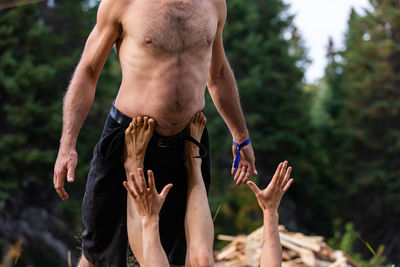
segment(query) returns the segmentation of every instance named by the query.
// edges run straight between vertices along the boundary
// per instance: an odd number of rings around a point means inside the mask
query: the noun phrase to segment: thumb
[[[77,161],[69,161],[67,167],[68,170],[67,175],[67,181],[70,183],[74,182],[75,171],[77,163],[75,162]]]
[[[235,159],[233,159],[231,171],[232,176],[233,175],[235,175],[237,171],[237,168],[234,167]]]
[[[160,194],[160,196],[164,199],[165,199],[167,195],[171,188],[172,188],[173,184],[169,184],[165,186]]]
[[[232,152],[233,156],[236,156],[237,152],[237,148],[238,149],[234,144],[232,147]]]
[[[237,171],[237,168],[234,167],[235,163],[235,159],[237,154],[237,148],[234,144],[232,147],[233,160],[232,164],[231,173],[233,175],[235,175]]]
[[[250,181],[248,181],[247,184],[254,193],[256,196],[260,194],[260,190],[254,182]]]

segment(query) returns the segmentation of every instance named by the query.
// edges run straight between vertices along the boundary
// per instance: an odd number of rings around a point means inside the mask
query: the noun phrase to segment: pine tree
[[[383,243],[387,245],[387,254],[391,256],[393,261],[400,261],[399,255],[394,252],[400,249],[396,236],[400,235],[398,229],[399,218],[392,215],[400,213],[400,198],[398,194],[400,189],[398,168],[400,161],[400,149],[399,145],[400,131],[400,102],[399,98],[400,72],[400,24],[399,1],[371,1],[372,9],[364,15],[359,15],[353,10],[350,17],[345,50],[336,53],[343,58],[340,63],[332,61],[327,69],[326,78],[328,82],[331,98],[327,103],[327,109],[332,119],[336,150],[331,155],[337,180],[341,187],[339,204],[343,211],[341,215],[347,219],[355,222],[357,228],[370,243],[377,245]]]
[[[253,1],[232,0],[228,2],[228,18],[224,31],[224,47],[237,80],[242,105],[247,121],[256,157],[256,165],[260,175],[260,185],[264,187],[267,183],[266,177],[271,178],[278,163],[286,159],[294,166],[294,175],[296,181],[287,198],[295,199],[297,213],[291,213],[286,218],[286,223],[290,220],[297,230],[325,231],[329,229],[328,210],[325,200],[318,197],[326,190],[321,173],[313,166],[320,162],[321,154],[317,147],[313,137],[314,133],[309,110],[311,98],[303,89],[302,81],[306,62],[305,51],[301,44],[301,38],[292,24],[292,16],[288,15],[286,6],[281,0]],[[261,217],[257,216],[258,206],[247,186],[236,187],[230,174],[232,158],[230,152],[232,141],[229,133],[209,101],[207,108],[208,125],[211,135],[212,156],[213,160],[212,211],[222,202],[222,209],[216,221],[216,232],[221,231],[233,233],[248,232],[261,224]],[[313,211],[318,210],[319,214],[317,223]],[[284,38],[285,33],[291,33],[291,38]]]
[[[0,33],[0,49],[1,53],[0,66],[0,110],[1,131],[0,138],[0,151],[2,155],[0,164],[1,186],[0,196],[2,200],[16,189],[20,182],[27,179],[43,179],[43,175],[48,177],[51,169],[46,173],[42,172],[45,165],[47,169],[55,157],[53,147],[57,145],[56,137],[58,118],[53,115],[58,106],[53,101],[59,92],[52,90],[53,83],[56,73],[54,66],[48,64],[51,60],[46,52],[48,45],[52,43],[48,35],[48,28],[40,23],[34,12],[34,6],[28,6],[2,11],[0,19],[1,28]]]
[[[86,39],[96,20],[97,2],[70,0],[68,1],[55,1],[51,6],[45,3],[21,6],[0,11],[0,154],[0,215],[4,214],[3,206],[6,201],[13,198],[25,182],[29,181],[43,185],[49,190],[39,194],[57,196],[53,186],[53,168],[58,150],[62,124],[62,109],[63,97],[74,69],[79,60]],[[66,184],[66,188],[71,197],[67,202],[57,202],[64,220],[69,225],[71,241],[76,233],[81,231],[81,203],[93,148],[100,136],[106,115],[120,83],[120,70],[116,53],[112,51],[100,78],[96,94],[96,100],[78,139],[77,149],[79,158],[75,181],[72,185]],[[22,258],[29,255],[40,258],[40,254],[35,256],[36,247],[24,247]],[[31,259],[25,259],[27,264],[34,263]],[[0,248],[4,242],[0,236]],[[70,249],[75,249],[79,242]]]

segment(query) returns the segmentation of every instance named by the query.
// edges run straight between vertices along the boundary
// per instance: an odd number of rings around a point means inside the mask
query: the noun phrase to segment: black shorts
[[[126,266],[127,232],[126,211],[127,193],[122,183],[126,178],[125,172],[121,158],[124,147],[124,132],[132,119],[119,112],[113,105],[107,118],[101,138],[99,142],[94,149],[83,202],[82,217],[85,230],[82,236],[82,250],[87,260],[98,266]],[[144,170],[154,170],[156,187],[159,193],[164,186],[170,183],[174,185],[168,194],[160,213],[160,232],[161,242],[171,264],[184,265],[186,253],[186,240],[184,230],[184,220],[186,209],[187,187],[187,175],[183,159],[183,152],[184,144],[183,133],[168,137],[162,136],[154,132],[147,149],[144,164]],[[208,154],[202,161],[202,173],[206,188],[208,192],[211,180],[211,163],[208,133],[206,127],[200,142],[207,148]]]

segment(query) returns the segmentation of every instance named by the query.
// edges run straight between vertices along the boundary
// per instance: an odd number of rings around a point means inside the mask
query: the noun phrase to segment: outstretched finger
[[[279,176],[277,182],[277,184],[281,184],[282,181],[286,172],[287,167],[287,163],[289,162],[285,161],[284,160],[283,164],[282,168],[281,168]]]
[[[160,197],[162,197],[162,199],[165,199],[168,193],[173,186],[173,184],[169,184],[167,185],[163,188],[163,189],[160,194]]]
[[[247,184],[256,196],[258,196],[261,192],[261,191],[254,182],[250,181],[248,181]]]
[[[279,174],[283,165],[282,161],[281,164],[280,162],[273,177],[271,181],[271,183],[276,184],[278,180],[279,176]]]
[[[125,182],[124,180],[123,184],[126,189],[128,192],[133,198],[137,198],[137,196],[134,191],[129,185],[126,180]]]
[[[289,188],[293,182],[294,180],[292,177],[288,182],[283,189],[283,193],[287,193],[286,192]]]
[[[157,193],[155,185],[154,176],[153,172],[150,170],[147,171],[148,177],[148,182],[151,193]]]
[[[279,175],[284,176],[285,173],[287,169],[288,162],[286,159],[283,163],[283,168],[281,170],[281,174]]]
[[[146,181],[145,181],[143,169],[142,168],[138,168],[137,170],[139,182],[138,184],[139,186],[140,193],[144,193],[147,189]]]
[[[282,186],[280,187],[284,187],[287,183],[290,177],[291,171],[292,171],[292,167],[288,167],[288,168],[285,175],[283,180],[282,181],[280,185]]]

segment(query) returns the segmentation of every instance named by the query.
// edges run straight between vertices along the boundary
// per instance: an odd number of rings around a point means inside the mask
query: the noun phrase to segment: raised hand
[[[255,166],[255,158],[253,149],[251,143],[240,149],[240,154],[241,154],[239,163],[238,168],[234,168],[234,163],[236,156],[237,152],[237,148],[234,144],[232,147],[233,157],[233,162],[231,172],[233,176],[234,174],[234,181],[235,179],[237,185],[245,184],[249,180],[251,176],[255,175],[259,174],[258,173]]]
[[[293,181],[293,180],[290,176],[293,167],[287,167],[288,163],[287,161],[280,163],[277,168],[275,173],[271,181],[268,186],[264,190],[260,190],[254,182],[248,180],[247,184],[252,190],[257,198],[259,204],[263,211],[277,211],[282,197],[289,188]]]
[[[142,219],[145,217],[154,217],[159,215],[162,206],[169,191],[173,185],[169,184],[165,186],[159,195],[155,187],[154,176],[153,172],[150,170],[148,170],[148,179],[149,187],[147,187],[144,175],[143,169],[139,168],[137,169],[136,180],[134,174],[132,173],[129,174],[129,179],[130,183],[124,180],[123,184],[133,200],[137,210]]]

